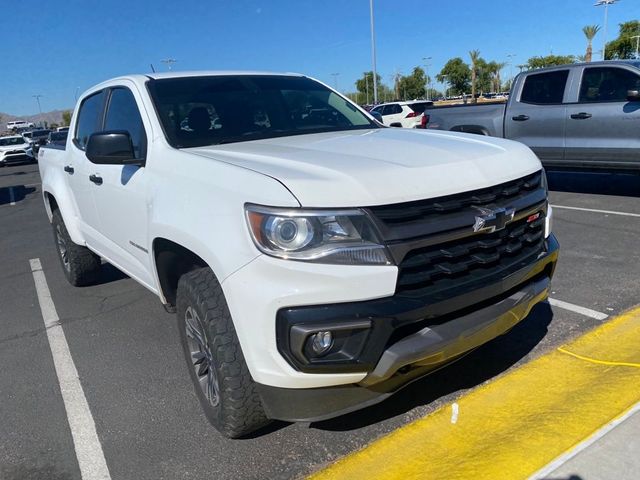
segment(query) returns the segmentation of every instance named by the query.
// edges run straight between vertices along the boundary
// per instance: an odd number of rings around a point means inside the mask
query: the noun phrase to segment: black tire
[[[83,286],[95,283],[99,276],[101,269],[101,258],[87,248],[76,244],[71,240],[59,210],[54,210],[52,217],[53,232],[59,258],[65,275],[70,284],[77,286]]]
[[[270,422],[265,413],[255,384],[248,370],[222,289],[211,269],[207,268],[200,268],[182,276],[178,283],[176,311],[182,346],[197,396],[209,422],[220,432],[231,439],[245,436],[265,426]]]

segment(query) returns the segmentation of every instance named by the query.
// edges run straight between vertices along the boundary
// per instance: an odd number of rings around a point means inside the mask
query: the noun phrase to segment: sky
[[[18,116],[38,113],[35,94],[41,94],[42,111],[73,107],[76,94],[106,79],[129,73],[149,73],[151,62],[157,71],[167,70],[161,59],[175,58],[174,70],[215,70],[219,69],[292,71],[309,75],[347,92],[355,91],[354,81],[371,68],[371,50],[368,0],[61,0],[31,0],[18,8],[26,10],[3,24],[0,38],[3,60],[0,75],[0,111]],[[468,62],[468,51],[478,49],[485,60],[508,61],[507,54],[515,54],[513,72],[531,56],[550,54],[584,54],[586,43],[581,28],[590,24],[604,25],[604,8],[593,6],[594,0],[374,0],[377,59],[377,69],[384,83],[390,84],[393,73],[409,74],[416,65],[425,66],[423,58],[431,56],[429,74],[436,74],[448,59],[459,56]],[[640,18],[640,0],[621,0],[609,8],[609,39],[617,37],[618,23]],[[600,32],[595,41],[594,52],[601,48],[602,36]],[[503,72],[503,79],[511,76],[508,66]]]

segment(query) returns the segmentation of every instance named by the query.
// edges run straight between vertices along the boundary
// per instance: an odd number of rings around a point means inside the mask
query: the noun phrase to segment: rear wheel
[[[100,257],[95,254],[85,247],[76,244],[71,240],[59,210],[54,210],[52,219],[53,232],[58,254],[63,270],[68,281],[75,286],[84,286],[93,283],[98,279],[101,268],[101,264]]]
[[[179,281],[177,295],[177,319],[185,356],[197,396],[208,419],[212,425],[227,437],[234,438],[245,436],[271,422],[266,416],[255,383],[251,377],[242,352],[222,289],[211,269],[207,268],[200,268],[182,276]]]

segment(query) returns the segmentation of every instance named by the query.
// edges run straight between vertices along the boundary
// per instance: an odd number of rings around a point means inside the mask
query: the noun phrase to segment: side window
[[[562,70],[536,74],[530,74],[526,77],[520,99],[521,103],[544,104],[560,104],[563,100],[569,70]]]
[[[394,106],[393,104],[389,104],[384,106],[382,111],[382,115],[385,116],[390,115],[394,113]]]
[[[391,113],[397,114],[402,113],[403,110],[401,105],[398,104],[394,104],[393,107],[393,112]]]
[[[104,92],[99,92],[85,99],[82,103],[79,110],[75,136],[76,145],[81,149],[84,150],[90,135],[98,131],[101,118],[104,94]]]
[[[584,69],[580,90],[579,102],[627,102],[627,90],[640,90],[640,76],[630,71],[621,68],[603,67],[594,67]]]
[[[109,103],[106,116],[104,130],[121,130],[128,131],[131,137],[136,159],[144,156],[144,149],[146,142],[146,137],[140,113],[133,95],[129,89],[123,88],[116,88],[111,91]]]

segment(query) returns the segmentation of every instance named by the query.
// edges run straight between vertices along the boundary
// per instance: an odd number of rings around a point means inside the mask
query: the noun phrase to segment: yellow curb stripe
[[[640,363],[640,307],[615,318],[562,348],[571,354],[554,350],[472,391],[457,401],[457,421],[452,424],[452,407],[448,405],[419,420],[404,426],[310,477],[314,480],[401,479],[525,479],[614,419],[640,401],[640,370],[624,367]]]

